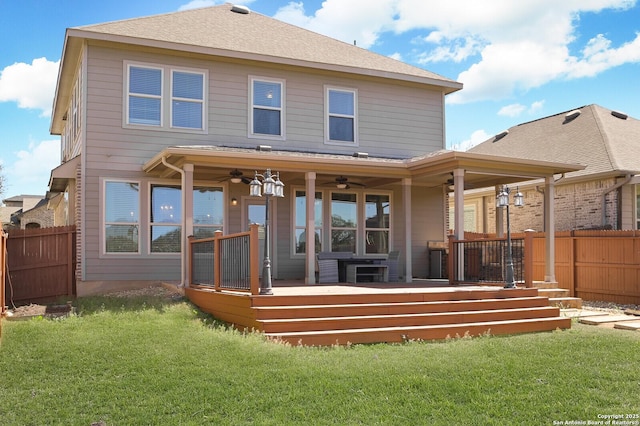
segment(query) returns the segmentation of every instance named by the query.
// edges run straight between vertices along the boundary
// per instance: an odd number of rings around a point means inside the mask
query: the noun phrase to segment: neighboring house
[[[597,105],[586,105],[579,108],[515,126],[469,150],[470,153],[511,156],[541,161],[575,162],[586,166],[583,170],[557,175],[555,187],[555,231],[590,229],[611,229],[626,230],[639,229],[640,193],[640,121],[620,112],[607,109]],[[470,190],[465,197],[465,229],[469,231],[495,233],[495,203],[496,191],[493,187],[480,190]],[[513,232],[527,229],[544,231],[544,217],[539,209],[544,197],[540,181],[519,183],[519,190],[525,197],[525,205],[520,208],[511,208],[511,224]]]
[[[50,207],[50,202],[45,197],[34,195],[21,195],[8,198],[3,200],[4,206],[0,207],[0,221],[3,225],[3,228],[7,230],[11,228],[25,229],[34,228],[42,228],[55,226],[54,215],[54,211]]]
[[[301,279],[314,284],[317,251],[348,251],[361,255],[400,251],[400,274],[406,281],[427,275],[427,242],[446,240],[446,182],[454,172],[458,183],[493,185],[521,180],[523,169],[532,180],[579,168],[568,164],[535,162],[445,151],[445,95],[461,89],[463,85],[439,75],[229,4],[213,7],[68,29],[66,33],[51,124],[51,133],[62,136],[62,164],[51,172],[50,191],[65,194],[56,214],[78,227],[78,294],[171,281],[187,283],[187,236],[211,236],[218,229],[227,234],[245,231],[250,223],[265,221],[265,200],[249,197],[248,179],[270,168],[285,183],[285,198],[271,199],[273,272],[276,279]]]

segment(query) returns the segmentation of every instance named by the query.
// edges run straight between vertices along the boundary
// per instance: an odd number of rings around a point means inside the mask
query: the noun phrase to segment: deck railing
[[[450,259],[449,264],[449,276],[452,284],[473,283],[504,283],[506,279],[506,271],[508,244],[506,238],[485,238],[462,240],[455,240],[451,237],[449,252]],[[512,255],[514,270],[514,279],[516,283],[530,287],[532,286],[533,261],[533,237],[527,233],[522,236],[512,237],[511,241],[512,247]]]
[[[258,225],[251,225],[249,232],[226,235],[222,235],[222,231],[217,231],[212,238],[197,239],[193,237],[189,239],[190,252],[189,283],[194,285],[211,286],[217,291],[228,290],[247,292],[254,294],[259,294],[259,252]]]

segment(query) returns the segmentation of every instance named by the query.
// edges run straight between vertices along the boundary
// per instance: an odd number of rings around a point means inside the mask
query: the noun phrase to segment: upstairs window
[[[206,71],[175,69],[165,66],[158,66],[131,64],[126,64],[126,87],[125,124],[135,126],[148,126],[163,130],[175,129],[179,130],[196,131],[206,130],[206,107],[207,75]]]
[[[172,101],[171,105],[172,127],[192,129],[203,129],[204,125],[203,121],[204,113],[204,77],[202,73],[195,73],[179,71],[172,72]]]
[[[129,66],[128,111],[128,124],[134,124],[156,126],[161,126],[162,110],[162,69],[133,66]]]
[[[329,143],[357,143],[357,126],[356,103],[357,93],[355,90],[331,88],[326,88],[326,138]]]
[[[283,87],[284,85],[282,81],[251,78],[250,83],[251,100],[250,123],[250,136],[283,138],[284,134],[283,129],[284,125],[283,110]]]

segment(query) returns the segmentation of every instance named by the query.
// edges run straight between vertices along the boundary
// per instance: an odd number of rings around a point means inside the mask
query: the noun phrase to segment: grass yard
[[[319,425],[511,425],[547,425],[602,421],[601,415],[640,415],[640,333],[575,325],[571,330],[504,337],[463,338],[440,342],[416,342],[324,348],[293,347],[266,341],[260,335],[239,333],[205,316],[186,301],[150,296],[131,298],[100,297],[77,300],[77,314],[57,320],[4,321],[0,352],[0,425],[89,425],[100,422],[104,425],[279,425],[296,424]]]

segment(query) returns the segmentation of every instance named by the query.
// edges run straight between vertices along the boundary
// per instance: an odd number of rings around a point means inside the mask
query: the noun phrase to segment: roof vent
[[[248,14],[250,13],[250,9],[248,7],[241,5],[232,5],[231,11],[236,13],[243,14]]]
[[[628,115],[619,111],[611,111],[611,115],[615,117],[620,119],[625,120],[628,118]]]
[[[495,142],[503,138],[509,134],[509,130],[505,130],[495,135],[494,142]]]
[[[268,145],[258,145],[256,149],[258,150],[256,151],[271,152],[272,150],[272,146]]]
[[[365,152],[356,152],[352,155],[355,157],[360,158],[369,158],[369,154]]]
[[[570,121],[574,119],[580,115],[581,114],[581,110],[577,109],[569,112],[565,115],[565,123]]]

